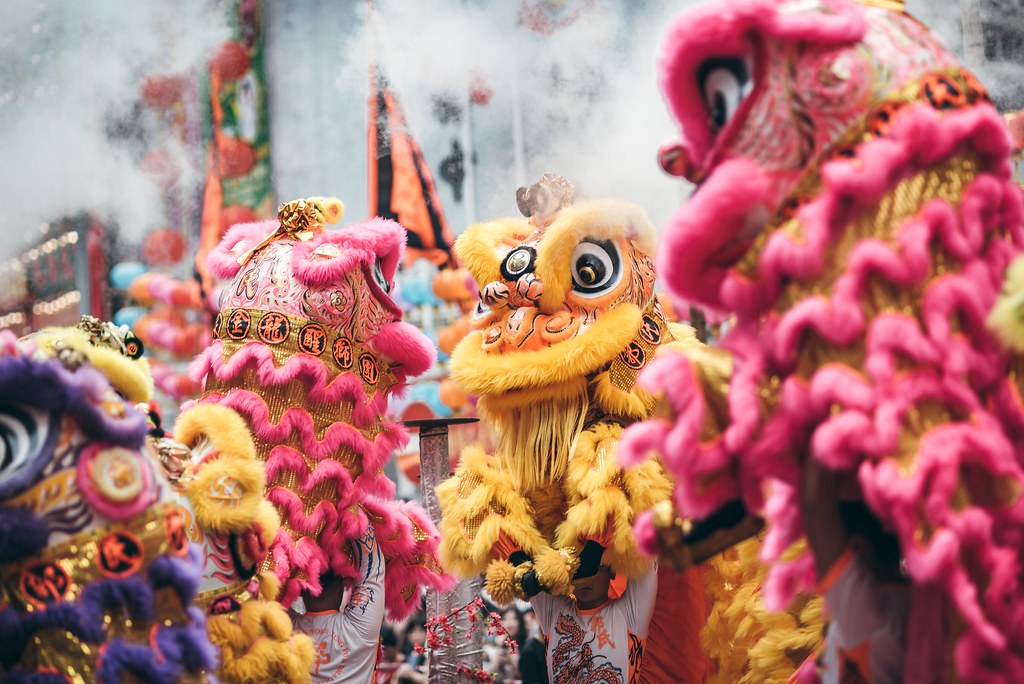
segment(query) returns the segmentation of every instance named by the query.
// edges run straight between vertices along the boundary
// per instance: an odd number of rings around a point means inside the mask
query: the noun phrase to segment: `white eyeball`
[[[622,279],[621,256],[618,245],[612,241],[587,240],[578,243],[571,257],[571,272],[576,295],[586,298],[598,297],[615,288]]]

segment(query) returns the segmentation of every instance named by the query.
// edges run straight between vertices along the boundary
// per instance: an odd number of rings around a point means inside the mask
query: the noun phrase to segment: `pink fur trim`
[[[389,282],[393,282],[395,273],[405,250],[406,234],[404,228],[394,221],[378,218],[374,218],[367,221],[325,231],[312,240],[296,243],[291,255],[291,265],[294,276],[307,287],[320,289],[339,281],[348,272],[357,267],[372,267],[378,258],[382,259],[382,273]],[[323,244],[333,244],[341,249],[340,255],[330,258],[312,258],[313,252]]]
[[[227,231],[218,246],[211,250],[207,257],[207,266],[215,277],[222,280],[230,280],[237,274],[241,267],[238,261],[239,256],[245,253],[274,231],[280,225],[275,219],[256,222],[237,224]]]
[[[372,340],[373,349],[387,359],[402,359],[402,365],[392,368],[402,384],[408,376],[419,376],[431,368],[436,360],[437,351],[433,344],[418,328],[403,322],[393,322],[383,326]]]

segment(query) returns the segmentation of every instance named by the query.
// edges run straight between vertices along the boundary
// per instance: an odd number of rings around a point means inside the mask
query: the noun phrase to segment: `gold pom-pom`
[[[485,577],[485,587],[492,600],[499,606],[503,607],[512,603],[515,598],[515,567],[510,562],[503,560],[494,560],[488,565]]]

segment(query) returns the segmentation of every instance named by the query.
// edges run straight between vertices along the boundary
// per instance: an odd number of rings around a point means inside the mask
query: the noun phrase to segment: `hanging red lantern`
[[[251,145],[247,142],[238,138],[224,136],[220,141],[218,147],[220,158],[220,168],[222,176],[228,178],[242,176],[249,172],[255,164],[255,153]]]
[[[140,87],[140,99],[145,106],[155,109],[166,109],[177,103],[181,98],[184,86],[184,79],[180,76],[152,74],[145,77]]]
[[[489,103],[493,94],[493,90],[488,85],[482,74],[474,73],[471,78],[470,85],[470,99],[473,104],[485,106]]]
[[[440,382],[439,389],[439,397],[442,403],[454,410],[457,411],[466,405],[469,399],[468,394],[457,385],[454,381],[449,378],[445,378]]]
[[[1021,111],[1011,114],[1005,114],[1004,116],[1013,139],[1015,151],[1024,151],[1024,110]]]
[[[143,260],[150,266],[161,266],[177,264],[182,258],[185,250],[185,243],[181,233],[177,230],[169,228],[163,228],[149,233],[143,242],[142,251]]]
[[[243,205],[236,204],[227,206],[222,210],[220,215],[221,221],[222,232],[226,232],[231,227],[238,224],[254,222],[260,219],[251,208]]]
[[[210,73],[220,78],[222,82],[226,82],[236,80],[245,74],[249,69],[251,63],[249,53],[245,46],[236,41],[227,41],[215,49],[208,61],[208,66]]]
[[[180,175],[180,166],[170,152],[164,149],[149,151],[143,158],[140,164],[141,169],[148,175],[163,189],[169,189],[177,183]]]

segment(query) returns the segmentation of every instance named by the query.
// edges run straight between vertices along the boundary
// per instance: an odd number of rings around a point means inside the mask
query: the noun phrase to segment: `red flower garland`
[[[425,625],[427,633],[425,648],[422,644],[415,644],[414,649],[419,655],[445,647],[453,647],[455,638],[460,637],[471,639],[481,623],[487,624],[487,636],[504,636],[511,655],[517,653],[518,645],[504,627],[499,614],[495,612],[488,612],[481,598],[477,597],[471,602],[461,607],[453,608],[450,614],[436,616],[427,621]],[[471,680],[482,683],[492,682],[496,677],[496,673],[490,673],[482,669],[473,669],[460,663],[457,667],[457,672]],[[455,622],[464,611],[470,623],[470,629],[466,631],[456,626]]]

